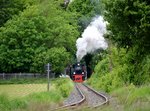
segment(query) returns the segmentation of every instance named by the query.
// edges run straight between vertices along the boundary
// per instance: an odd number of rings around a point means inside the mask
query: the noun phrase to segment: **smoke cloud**
[[[77,49],[77,53],[76,54],[78,62],[87,54],[89,53],[90,54],[94,53],[96,50],[100,49],[104,50],[107,49],[108,45],[105,39],[103,38],[105,37],[103,37],[107,30],[106,31],[106,26],[107,22],[105,21],[104,20],[102,16],[97,16],[99,17],[95,17],[91,23],[89,25],[84,31],[82,34],[82,38],[78,38],[76,42]]]

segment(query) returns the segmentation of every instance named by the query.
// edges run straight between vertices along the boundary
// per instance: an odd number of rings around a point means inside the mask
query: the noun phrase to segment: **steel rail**
[[[68,104],[65,105],[54,109],[48,111],[52,111],[59,110],[67,108],[78,105],[82,103],[86,100],[86,97],[85,96],[76,83],[75,82],[75,87],[79,93],[82,99],[79,100],[79,101]]]
[[[76,105],[79,105],[83,103],[86,99],[86,97],[82,91],[81,92],[82,88],[78,86],[80,85],[75,83],[75,87],[79,93],[82,99],[79,100],[79,101],[68,104],[54,109],[49,111],[60,110],[62,110],[68,108],[70,108],[74,106],[76,107]],[[105,104],[108,104],[109,102],[108,97],[107,97],[103,94],[98,92],[92,88],[87,85],[83,83],[79,84],[82,85],[87,88],[87,89],[91,91],[97,95],[103,98],[104,101],[99,103],[100,104],[95,105],[91,107],[89,106],[84,107],[86,108],[96,108],[101,106]]]
[[[108,104],[109,102],[108,97],[107,97],[103,94],[98,92],[92,88],[87,85],[83,83],[81,84],[83,85],[91,91],[95,93],[97,95],[102,97],[104,101],[104,102],[101,103],[97,105],[93,106],[95,108],[101,106],[105,104]]]

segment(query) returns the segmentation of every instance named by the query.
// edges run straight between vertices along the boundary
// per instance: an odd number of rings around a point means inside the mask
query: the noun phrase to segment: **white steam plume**
[[[92,53],[96,51],[97,49],[101,49],[103,50],[107,49],[108,45],[104,38],[105,37],[103,37],[106,32],[106,26],[107,22],[105,21],[104,20],[102,16],[101,16],[94,18],[94,19],[90,24],[84,31],[82,34],[82,38],[78,38],[76,42],[77,50],[76,57],[77,55],[77,60],[79,61],[88,53]]]

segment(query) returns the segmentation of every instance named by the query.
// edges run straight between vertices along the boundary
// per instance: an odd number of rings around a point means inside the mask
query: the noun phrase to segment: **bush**
[[[93,87],[97,89],[101,89],[107,92],[109,92],[113,90],[122,86],[123,86],[124,82],[122,80],[119,76],[120,72],[122,72],[124,68],[125,67],[120,66],[120,65],[115,67],[110,73],[108,66],[109,68],[109,61],[108,63],[109,59],[107,58],[104,59],[98,63],[95,69],[95,72],[89,80],[88,83],[93,86]]]
[[[135,55],[132,51],[126,52],[126,50],[122,48],[120,49],[115,48],[117,47],[111,47],[111,54],[104,54],[107,56],[103,56],[102,60],[99,61],[95,68],[95,72],[91,77],[88,82],[90,84],[94,87],[98,89],[102,89],[108,92],[112,91],[117,88],[121,87],[125,84],[127,85],[131,83],[132,83],[135,85],[149,84],[150,78],[150,56],[148,55],[143,58],[145,59],[135,61],[133,58],[135,57]],[[112,68],[112,70],[110,70],[110,65]]]
[[[60,93],[63,98],[66,98],[69,94],[73,86],[73,84],[70,79],[68,79],[60,78],[62,79],[58,79],[55,83],[55,84],[58,89],[56,90]]]

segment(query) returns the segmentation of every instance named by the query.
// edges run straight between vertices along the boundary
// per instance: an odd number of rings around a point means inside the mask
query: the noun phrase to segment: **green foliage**
[[[3,24],[5,24],[7,20],[11,19],[14,15],[16,15],[20,14],[18,13],[22,11],[26,8],[26,4],[25,0],[0,0],[0,10],[1,8],[0,13],[0,27],[3,26],[5,25]]]
[[[137,0],[117,0],[111,1],[113,0],[106,0],[108,1],[104,1],[106,11],[105,15],[106,19],[109,23],[108,29],[109,27],[109,29],[112,33],[113,34],[107,37],[119,45],[117,46],[128,48],[126,49],[130,49],[131,48],[132,50],[139,59],[143,58],[144,55],[148,53],[149,53],[150,42],[149,37],[149,28],[150,30],[149,15],[150,6],[149,2],[145,1]],[[135,61],[137,58],[134,58]]]
[[[149,13],[150,5],[148,1],[134,0],[102,0],[102,6],[104,6],[104,10],[105,19],[109,22],[108,26],[109,34],[106,36],[110,41],[111,39],[110,43],[114,43],[116,45],[112,46],[109,46],[110,50],[108,50],[108,54],[102,54],[106,57],[102,57],[96,67],[93,79],[90,80],[90,83],[96,87],[101,87],[107,91],[111,91],[111,90],[115,89],[116,84],[120,84],[120,87],[123,83],[128,84],[132,83],[136,85],[146,84],[150,82],[149,65],[150,61],[149,60],[149,46],[150,48],[149,31],[150,27],[149,20]],[[116,80],[116,82],[113,87],[113,83],[115,82]],[[99,86],[96,84],[98,82]]]
[[[128,84],[132,83],[136,85],[147,84],[149,84],[150,78],[149,70],[150,66],[149,55],[146,56],[141,63],[138,63],[133,65],[132,62],[133,60],[134,62],[134,53],[130,52],[129,50],[128,54],[124,48],[117,49],[116,47],[112,46],[111,47],[109,50],[111,51],[111,54],[107,54],[104,56],[103,56],[101,61],[96,65],[94,73],[88,82],[90,84],[94,87],[98,89],[102,89],[108,92],[109,92],[123,86],[124,84]],[[110,70],[110,65],[112,68],[112,70]],[[129,61],[130,60],[132,61]]]
[[[68,7],[67,10],[68,11],[72,13],[75,13],[77,17],[76,19],[78,20],[78,23],[80,27],[79,28],[81,29],[79,29],[81,33],[90,23],[92,18],[97,15],[101,14],[103,11],[102,12],[103,8],[103,5],[102,7],[101,1],[95,0],[75,0],[71,2]]]
[[[53,71],[56,72],[62,72],[67,64],[69,61],[70,63],[70,53],[66,51],[66,49],[62,47],[63,48],[57,48],[56,47],[52,48],[47,50],[49,51],[41,53],[40,54],[35,56],[33,66],[33,68],[36,68],[31,70],[33,71],[31,72],[36,72],[37,68],[39,70],[43,70],[43,67],[40,66],[44,66],[46,63],[50,62],[52,66],[51,66]]]
[[[125,65],[124,73],[123,71],[120,75],[122,76],[123,80],[130,83],[132,82],[139,85],[149,81],[149,64],[148,66],[149,58],[149,49],[150,45],[149,32],[150,27],[149,18],[149,14],[150,6],[149,2],[145,1],[137,0],[118,0],[110,1],[112,0],[102,1],[104,2],[106,11],[105,15],[106,19],[109,23],[108,28],[112,33],[108,36],[109,39],[116,43],[119,47],[123,47],[127,49],[126,58],[125,56],[125,61],[121,61]]]
[[[53,70],[56,72],[60,72],[63,71],[63,70],[69,61],[70,60],[70,56],[69,53],[66,52],[65,48],[53,48],[51,49],[50,49],[48,53],[50,61],[52,64],[54,68]]]
[[[139,84],[137,85],[146,84],[150,82],[150,71],[149,73],[150,67],[150,55],[148,55],[146,56],[145,57],[141,62],[142,63],[139,63],[135,66],[134,67],[135,74],[133,75],[134,81],[134,83]]]
[[[69,95],[71,90],[73,87],[73,86],[72,82],[68,79],[58,79],[60,80],[55,83],[56,87],[58,87],[58,91],[62,96],[64,98],[68,97],[68,95]],[[62,85],[62,83],[63,83],[63,84]]]
[[[47,26],[42,25],[46,23],[44,19],[45,18],[38,16],[40,17],[34,17],[30,19],[24,18],[17,19],[16,17],[16,21],[11,21],[6,24],[6,27],[1,28],[1,42],[2,44],[0,48],[1,52],[4,52],[0,54],[1,58],[1,62],[4,64],[0,67],[3,68],[0,70],[7,72],[22,72],[24,71],[29,72],[31,65],[32,62],[35,54],[35,50],[41,43],[41,45],[43,44],[42,37],[47,37],[45,36],[47,35],[42,33],[47,30]],[[39,22],[39,24],[36,24],[36,22]],[[20,23],[20,19],[21,19],[21,25]],[[40,30],[40,26],[41,28],[43,30]]]
[[[0,50],[0,61],[1,63],[0,68],[0,72],[43,72],[43,66],[52,60],[54,71],[59,72],[63,70],[61,68],[65,66],[68,61],[64,61],[64,56],[66,56],[67,60],[70,55],[73,55],[75,51],[75,41],[78,35],[76,21],[71,18],[72,14],[68,12],[68,13],[63,10],[57,7],[59,7],[59,3],[63,2],[61,1],[57,1],[57,5],[53,0],[49,1],[47,0],[43,0],[45,1],[33,1],[33,3],[30,3],[26,9],[21,13],[17,16],[14,17],[5,24],[5,26],[0,28],[0,45],[1,43]],[[59,57],[62,57],[62,59],[60,58],[59,61],[63,61],[63,63],[61,62],[62,67],[60,67],[60,70],[58,67],[58,61],[53,59],[55,59],[55,55],[57,56],[56,59]],[[44,57],[47,56],[46,58]]]
[[[104,75],[109,72],[109,68],[108,70],[109,66],[109,59],[107,58],[105,59],[104,59],[96,65],[95,70],[97,72],[101,72],[99,76]]]
[[[80,16],[81,15],[88,15],[86,14],[91,15],[93,14],[94,4],[95,3],[93,3],[89,0],[79,0],[81,1],[77,0],[74,0],[70,5],[68,8],[68,10],[70,10],[72,12],[78,12]]]
[[[119,74],[120,70],[123,70],[121,69],[117,69],[115,70],[114,70],[110,73],[105,73],[105,75],[101,75],[101,72],[98,72],[94,73],[88,82],[90,84],[95,88],[97,89],[101,89],[107,92],[109,92],[123,86],[124,83],[123,82],[119,76]]]
[[[149,55],[143,57],[143,59],[141,60],[131,51],[130,51],[127,53],[126,54],[123,60],[125,61],[121,62],[125,64],[123,64],[124,68],[123,72],[120,73],[120,77],[127,83],[134,83],[136,85],[146,84],[149,83],[150,79],[149,80],[150,76],[149,71],[148,71],[150,68],[149,62],[150,63],[149,59],[150,59]]]
[[[113,61],[114,67],[111,72],[109,69],[110,64],[108,55],[106,56],[105,57],[105,58],[98,63],[95,68],[95,71],[92,76],[89,80],[88,83],[90,84],[97,89],[101,89],[107,92],[109,92],[116,89],[117,88],[122,87],[124,83],[124,82],[120,76],[120,73],[123,72],[124,68],[125,67],[123,67],[115,61],[119,61],[119,58],[112,59]],[[113,51],[112,52],[113,56],[111,55],[112,57],[110,58],[113,58],[116,53],[115,54],[116,50],[115,50]]]
[[[58,89],[63,98],[69,97],[68,96],[70,93],[70,88],[71,90],[73,85],[72,84],[66,85],[68,84],[63,84],[58,88],[60,89]]]

